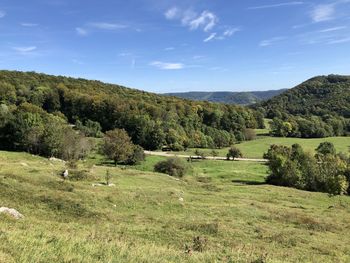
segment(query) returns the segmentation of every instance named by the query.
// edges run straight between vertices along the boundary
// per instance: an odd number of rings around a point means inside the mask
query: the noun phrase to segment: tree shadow
[[[230,182],[237,183],[245,185],[264,185],[267,183],[263,182],[256,181],[244,180],[233,180]]]

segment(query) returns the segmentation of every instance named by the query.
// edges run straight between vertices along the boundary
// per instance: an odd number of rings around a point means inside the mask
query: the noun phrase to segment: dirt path
[[[177,154],[166,152],[145,151],[144,151],[146,155],[150,155],[167,157],[171,157],[188,158],[201,159],[201,157],[199,156],[191,155],[185,155]],[[238,161],[259,162],[264,163],[269,161],[267,159],[263,159],[245,158],[236,158],[233,160]],[[227,158],[225,157],[215,157],[209,156],[204,159],[209,160],[227,160]]]

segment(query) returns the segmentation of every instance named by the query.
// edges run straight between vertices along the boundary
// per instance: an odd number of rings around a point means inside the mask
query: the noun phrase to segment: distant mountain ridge
[[[288,89],[281,89],[279,90],[258,91],[244,92],[196,92],[171,93],[162,94],[168,96],[173,96],[193,100],[214,102],[221,103],[243,105],[248,105],[253,104],[269,99],[282,93]]]

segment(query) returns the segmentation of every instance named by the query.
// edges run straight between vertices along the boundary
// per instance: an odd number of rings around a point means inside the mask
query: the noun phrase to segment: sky
[[[350,75],[350,0],[321,0],[299,1],[276,0],[102,0],[0,0],[0,69],[41,72],[51,74],[94,79],[158,93],[193,91],[245,91],[290,88],[316,75],[339,74]]]

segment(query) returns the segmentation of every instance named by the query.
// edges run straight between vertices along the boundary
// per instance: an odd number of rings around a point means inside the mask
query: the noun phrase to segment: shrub
[[[144,150],[141,146],[135,145],[133,151],[133,152],[126,161],[125,164],[132,165],[136,165],[141,163],[141,162],[145,160],[145,155]]]
[[[234,146],[232,146],[229,150],[227,154],[227,160],[229,160],[231,158],[242,158],[243,156],[243,155],[241,151],[241,150]]]
[[[244,129],[243,133],[246,141],[248,141],[255,140],[256,138],[256,133],[254,129]]]
[[[91,179],[91,178],[88,172],[83,170],[70,170],[69,173],[69,180],[74,181],[78,181],[87,180]]]
[[[322,143],[316,148],[316,152],[319,154],[325,155],[329,154],[334,155],[336,154],[336,150],[333,144],[334,143],[328,142],[324,142]]]
[[[134,145],[131,141],[131,139],[128,135],[126,131],[122,129],[113,129],[115,130],[108,131],[106,132],[102,148],[102,153],[103,151],[104,155],[113,160],[116,166],[119,163],[125,163],[133,153],[134,149]]]
[[[154,171],[167,174],[171,176],[183,177],[186,171],[187,171],[187,167],[186,163],[182,160],[178,158],[170,158],[166,160],[158,162],[154,167]]]
[[[206,159],[206,153],[203,151],[197,149],[196,151],[195,149],[195,155],[201,158],[202,159]]]

